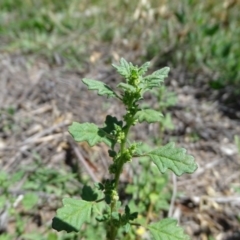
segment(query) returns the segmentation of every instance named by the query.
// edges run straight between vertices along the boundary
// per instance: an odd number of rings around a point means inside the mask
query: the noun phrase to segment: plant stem
[[[115,190],[118,191],[118,187],[120,176],[120,175],[122,172],[123,166],[125,161],[123,160],[125,159],[120,158],[120,162],[118,163],[118,167],[117,171],[115,175]],[[121,141],[120,150],[121,155],[123,155],[123,154],[125,150],[125,146],[128,135],[129,130],[131,126],[130,124],[127,124],[124,132],[125,134],[125,136],[122,142]]]
[[[113,224],[110,224],[110,226],[108,226],[107,239],[108,240],[115,240],[117,234],[118,228],[117,229],[114,225],[113,227]]]
[[[105,198],[101,198],[101,199],[95,201],[96,203],[101,202],[105,200]]]
[[[120,157],[120,162],[119,160],[117,171],[115,175],[115,191],[118,192],[118,188],[120,176],[122,172],[123,166],[125,162],[125,159],[121,158]],[[119,227],[114,225],[112,222],[112,217],[110,221],[110,226],[108,227],[107,238],[109,240],[115,240],[115,238],[117,234]],[[127,123],[125,127],[124,132],[125,133],[124,138],[121,143],[120,148],[120,155],[123,155],[125,150],[126,141],[128,136],[129,128],[130,130],[131,124],[129,123]],[[111,205],[111,214],[115,209],[117,200],[114,199],[114,201]]]

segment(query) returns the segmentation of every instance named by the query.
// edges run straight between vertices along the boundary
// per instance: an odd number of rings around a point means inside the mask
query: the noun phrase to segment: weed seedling
[[[160,112],[149,108],[141,108],[138,102],[144,98],[144,93],[155,88],[159,88],[168,74],[170,68],[166,67],[145,76],[150,63],[146,63],[140,67],[136,66],[122,58],[119,65],[112,64],[117,71],[125,80],[116,86],[120,90],[117,92],[102,82],[90,79],[82,79],[83,83],[87,86],[89,90],[97,90],[99,95],[104,95],[110,98],[117,98],[124,104],[126,111],[121,120],[113,116],[106,116],[104,127],[99,127],[92,123],[81,123],[73,122],[69,129],[70,135],[78,142],[87,141],[90,146],[103,142],[109,146],[109,155],[112,159],[112,164],[108,167],[112,177],[100,183],[96,183],[96,190],[86,186],[82,192],[82,199],[70,198],[63,198],[63,207],[57,210],[57,214],[52,223],[52,227],[58,231],[79,232],[84,224],[91,221],[93,215],[98,222],[102,222],[106,230],[106,240],[113,240],[118,239],[118,233],[124,231],[126,237],[131,228],[142,227],[149,230],[153,238],[157,240],[163,239],[180,240],[190,239],[178,225],[176,219],[168,218],[163,219],[158,222],[143,225],[138,222],[138,212],[132,211],[128,204],[123,204],[123,199],[119,199],[119,180],[125,164],[135,160],[148,157],[149,161],[156,165],[160,172],[164,173],[169,169],[179,176],[185,173],[192,173],[197,169],[197,165],[194,160],[193,156],[186,154],[186,149],[175,147],[175,143],[170,143],[152,150],[142,150],[142,143],[131,141],[128,136],[131,127],[139,123],[145,122],[152,123],[161,121],[162,115]]]

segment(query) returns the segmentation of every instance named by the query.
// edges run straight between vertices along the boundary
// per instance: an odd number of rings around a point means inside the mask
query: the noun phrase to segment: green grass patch
[[[66,1],[48,0],[1,0],[0,5],[0,52],[21,52],[44,56],[51,60],[60,57],[66,63],[78,68],[82,62],[89,58],[89,54],[95,47],[104,44],[114,44],[124,41],[132,51],[137,50],[142,58],[149,60],[157,56],[159,65],[171,64],[175,67],[180,65],[186,67],[189,72],[203,72],[209,76],[209,83],[212,88],[218,89],[230,84],[236,86],[240,84],[240,41],[240,31],[239,27],[240,21],[239,7],[240,3],[236,1],[227,1],[223,2],[215,0],[197,1],[192,0],[172,1],[165,3],[156,0],[144,1],[115,1],[107,2],[100,0],[91,1],[71,0]],[[118,48],[116,51],[124,51],[121,46],[117,44]]]

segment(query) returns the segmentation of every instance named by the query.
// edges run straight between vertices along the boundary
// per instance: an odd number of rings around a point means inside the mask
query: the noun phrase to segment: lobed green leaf
[[[119,74],[125,78],[129,78],[131,75],[131,68],[132,64],[131,66],[124,58],[121,58],[120,61],[120,65],[118,66],[119,65],[112,64],[112,66],[116,69]]]
[[[70,198],[64,198],[63,201],[63,207],[57,210],[57,214],[54,218],[52,224],[52,228],[53,228],[58,231],[62,231],[64,230],[69,233],[70,232],[76,232],[80,231],[80,229],[83,223],[86,222],[90,221],[91,214],[92,208],[92,203],[87,201]]]
[[[112,143],[110,139],[108,139],[104,133],[104,131],[99,128],[98,127],[98,126],[92,123],[83,123],[81,124],[77,122],[73,122],[72,124],[68,129],[74,140],[78,142],[87,141],[90,146],[93,146],[101,142],[103,142],[110,146],[111,146]]]
[[[148,122],[149,123],[160,122],[162,117],[164,116],[159,112],[152,109],[143,109],[139,111],[138,111],[135,116],[138,120],[140,123],[144,121]]]
[[[84,78],[83,80],[82,78],[83,83],[88,86],[88,89],[91,90],[98,90],[98,95],[106,95],[108,97],[116,97],[116,93],[108,86],[102,82],[100,81],[89,79]]]
[[[181,227],[177,226],[177,220],[176,220],[172,218],[168,218],[164,219],[159,222],[154,223],[149,225],[148,228],[150,231],[152,235],[155,240],[190,240],[190,237],[184,233],[183,229]]]
[[[197,165],[195,161],[193,156],[186,154],[186,149],[182,148],[177,148],[174,143],[170,143],[168,144],[145,154],[143,154],[149,156],[154,163],[155,163],[161,173],[163,173],[168,169],[172,170],[178,177],[184,173],[192,173],[197,169]]]
[[[163,68],[152,73],[152,74],[145,77],[143,79],[145,83],[145,88],[147,89],[151,89],[155,87],[158,87],[164,80],[168,75],[168,74],[170,70],[170,68],[169,67],[165,67]]]
[[[148,62],[144,63],[139,69],[138,72],[140,76],[143,76],[147,71],[150,65],[150,62]]]
[[[170,113],[166,113],[162,119],[161,118],[161,122],[160,120],[162,126],[166,129],[172,130],[174,129],[174,125],[172,121],[171,115]]]

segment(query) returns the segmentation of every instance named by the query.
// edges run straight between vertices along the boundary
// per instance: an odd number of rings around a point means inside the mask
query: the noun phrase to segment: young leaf
[[[116,71],[125,78],[129,78],[131,74],[131,67],[129,63],[123,58],[121,58],[120,62],[120,66],[118,66],[114,64],[111,65],[118,70]]]
[[[164,219],[159,222],[154,223],[149,225],[148,228],[150,231],[152,235],[155,240],[190,240],[190,237],[184,233],[182,228],[178,226],[177,225],[177,220],[171,218],[167,218],[165,219]]]
[[[162,83],[166,77],[167,77],[170,70],[170,68],[169,67],[165,67],[161,69],[152,73],[152,74],[145,77],[142,79],[144,80],[146,85],[145,88],[147,89],[151,89],[155,87],[158,87],[160,83]]]
[[[170,113],[166,113],[166,115],[164,115],[164,116],[161,120],[161,124],[163,128],[167,129],[172,130],[174,129],[174,125],[172,121],[171,115]]]
[[[165,67],[152,73],[152,75],[157,77],[159,80],[164,80],[167,76],[168,78],[168,72],[169,74],[170,68],[169,67]]]
[[[103,142],[110,146],[111,146],[111,141],[104,135],[104,131],[98,128],[98,126],[92,123],[82,123],[82,124],[75,122],[72,123],[72,124],[68,129],[75,141],[79,142],[83,141],[87,141],[90,146],[93,146],[101,142]]]
[[[83,80],[82,78],[83,83],[88,86],[88,89],[91,90],[98,90],[98,95],[107,95],[107,97],[116,97],[116,93],[108,86],[105,84],[101,82],[96,80],[88,79],[84,78]]]
[[[106,125],[102,128],[99,128],[103,131],[108,134],[110,134],[114,129],[115,131],[115,125],[117,125],[121,127],[122,127],[123,123],[122,121],[118,121],[117,118],[110,115],[107,115],[104,123]]]
[[[149,66],[150,66],[150,62],[148,62],[144,63],[139,69],[138,72],[140,76],[144,75],[147,71]]]
[[[123,230],[126,234],[127,233],[130,231],[131,228],[131,225],[129,223],[125,223],[127,224],[123,225]]]
[[[139,111],[138,111],[135,116],[138,120],[140,123],[144,121],[149,122],[147,123],[159,122],[162,120],[160,119],[164,116],[161,113],[152,109],[143,109]]]
[[[57,214],[54,218],[52,224],[52,228],[53,228],[58,231],[62,231],[64,230],[68,232],[73,232],[73,231],[77,232],[81,230],[80,229],[83,223],[90,220],[92,207],[92,203],[87,201],[69,198],[64,198],[63,201],[63,207],[57,210]]]
[[[176,148],[174,143],[168,143],[168,144],[164,146],[147,153],[143,155],[148,155],[157,166],[159,170],[163,173],[168,169],[172,170],[178,177],[184,173],[192,173],[197,169],[197,165],[194,160],[194,157],[186,154],[186,149],[182,148]]]
[[[123,83],[121,83],[116,86],[119,88],[120,88],[125,91],[135,92],[136,90],[137,89],[133,86],[129,84]]]

